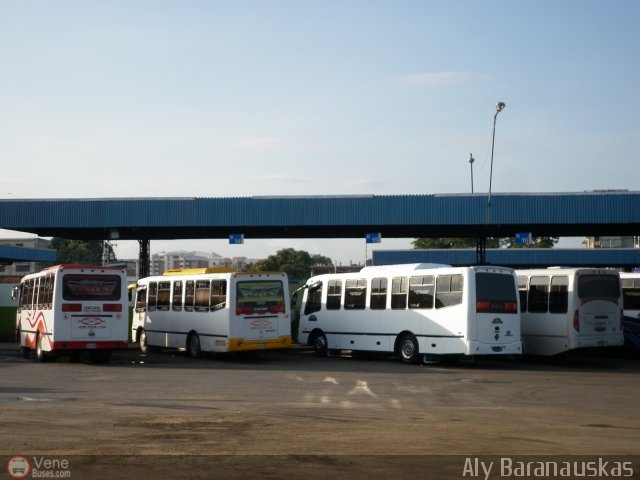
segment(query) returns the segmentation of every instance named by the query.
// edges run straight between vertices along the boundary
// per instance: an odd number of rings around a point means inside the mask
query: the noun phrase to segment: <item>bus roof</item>
[[[392,270],[396,271],[401,270],[411,270],[432,269],[437,268],[452,267],[448,264],[432,263],[413,263],[411,264],[394,264],[390,265],[370,266],[363,267],[360,271],[363,272]]]
[[[122,271],[126,269],[122,266],[106,266],[83,264],[60,264],[53,266],[47,267],[41,270],[41,272],[45,272],[50,271],[61,269],[81,269],[104,270],[113,270]]]
[[[175,269],[166,270],[163,274],[163,276],[184,275],[206,274],[211,273],[233,273],[237,271],[233,268],[225,267],[205,267],[201,268]]]

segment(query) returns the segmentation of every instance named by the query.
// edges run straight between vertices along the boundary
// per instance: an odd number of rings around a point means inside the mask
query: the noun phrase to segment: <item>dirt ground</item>
[[[163,353],[147,357],[134,350],[117,354],[107,366],[65,360],[44,364],[20,358],[9,345],[0,351],[1,397],[0,453],[7,463],[17,456],[26,457],[32,468],[43,460],[67,460],[71,478],[115,478],[307,478],[485,478],[481,471],[471,467],[492,462],[495,468],[487,478],[501,478],[496,467],[504,457],[513,461],[564,460],[578,454],[579,461],[636,461],[635,472],[640,472],[640,418],[637,414],[640,362],[632,359],[591,359],[570,363],[487,363],[449,367],[409,366],[393,360],[341,358],[317,359],[305,352],[289,353],[248,362],[225,359],[189,359],[180,354]]]

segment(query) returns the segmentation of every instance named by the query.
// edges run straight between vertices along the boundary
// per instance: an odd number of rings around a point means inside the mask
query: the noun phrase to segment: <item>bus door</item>
[[[132,339],[134,342],[138,340],[137,336],[139,332],[139,329],[145,329],[146,310],[147,312],[146,304],[147,286],[139,286],[136,290],[135,300],[133,312],[132,325],[131,329],[132,333]]]

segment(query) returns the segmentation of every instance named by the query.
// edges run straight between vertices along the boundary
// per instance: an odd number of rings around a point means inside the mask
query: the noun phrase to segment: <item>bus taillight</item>
[[[476,311],[479,313],[486,313],[491,312],[491,302],[487,301],[477,301],[476,304]]]
[[[517,313],[517,302],[501,301],[489,302],[491,301],[476,301],[476,309],[477,313]]]
[[[516,313],[517,311],[517,303],[515,302],[505,302],[504,305],[503,310],[504,308],[504,313]]]
[[[62,311],[65,312],[78,312],[82,310],[82,304],[77,304],[63,303],[62,306]]]
[[[269,308],[269,312],[272,313],[276,314],[277,313],[285,313],[285,309],[284,305],[271,305]]]
[[[243,306],[241,307],[236,307],[236,315],[251,315],[253,312],[253,308],[248,306]]]
[[[574,312],[573,323],[573,327],[578,333],[580,330],[580,325],[579,314],[579,310],[577,310]]]
[[[104,304],[103,307],[103,311],[106,312],[121,312],[122,310],[122,305],[120,304]]]

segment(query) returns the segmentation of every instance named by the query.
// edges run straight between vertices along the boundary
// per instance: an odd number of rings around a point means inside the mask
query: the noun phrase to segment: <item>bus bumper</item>
[[[273,339],[247,340],[242,338],[230,339],[227,340],[228,352],[234,352],[265,350],[286,349],[290,348],[292,344],[292,340],[291,336],[280,336],[280,337]]]
[[[521,341],[501,344],[490,344],[474,341],[470,341],[468,344],[468,350],[465,355],[521,355],[523,352]]]
[[[52,342],[52,346],[51,351],[78,350],[109,350],[128,349],[128,342],[124,341],[93,341],[89,342],[83,341],[58,341],[56,342]]]

